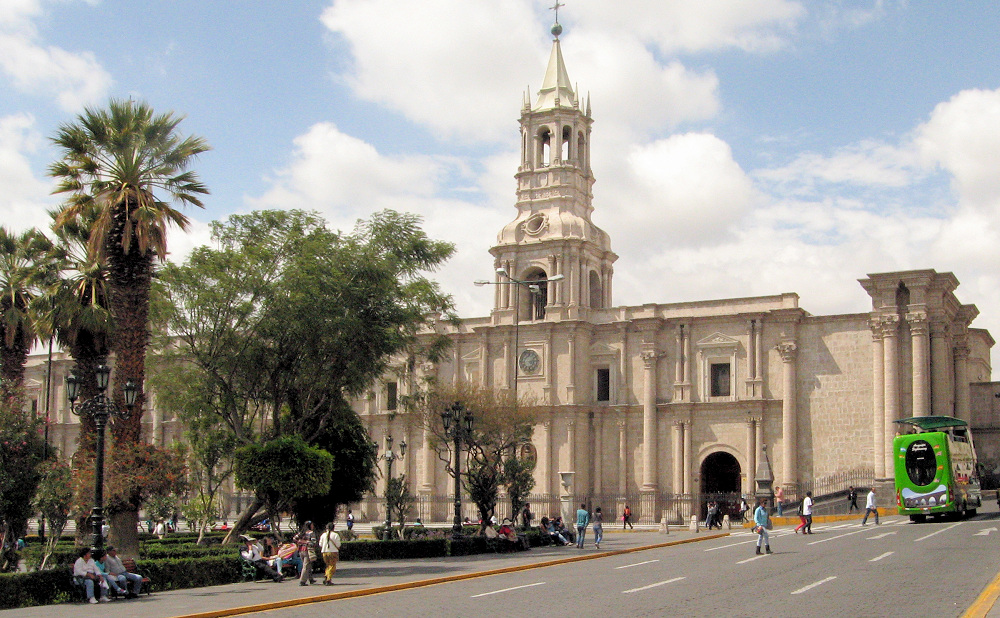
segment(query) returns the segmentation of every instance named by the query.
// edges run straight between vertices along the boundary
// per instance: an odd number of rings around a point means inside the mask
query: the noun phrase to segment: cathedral
[[[532,510],[538,515],[559,513],[560,501],[587,502],[613,514],[629,503],[639,521],[679,520],[699,511],[707,496],[753,494],[759,464],[766,459],[777,485],[790,500],[810,489],[819,494],[892,476],[890,448],[898,419],[926,415],[952,415],[971,423],[981,461],[996,468],[1000,451],[1000,384],[990,382],[992,336],[972,326],[979,310],[958,300],[958,278],[932,269],[869,274],[858,281],[872,299],[869,312],[817,316],[800,307],[797,294],[626,306],[613,304],[614,253],[610,236],[592,222],[591,107],[573,88],[563,59],[557,25],[542,88],[520,110],[520,161],[516,174],[516,217],[500,230],[491,253],[493,280],[494,303],[490,315],[428,327],[452,340],[448,359],[409,367],[405,361],[354,405],[376,444],[405,441],[409,447],[395,469],[405,474],[417,499],[415,514],[425,521],[450,521],[454,482],[430,445],[430,433],[401,414],[401,398],[425,377],[444,383],[465,382],[530,396],[544,408],[523,453],[536,459]],[[80,420],[68,412],[62,383],[71,360],[57,353],[50,379],[53,398],[51,440],[66,456],[74,453]],[[163,445],[182,438],[182,428],[175,418],[157,409],[154,393],[144,420],[145,439]],[[39,354],[28,361],[27,386],[33,407],[44,399],[47,359]],[[384,517],[383,476],[371,498],[352,507],[359,520],[379,521]],[[230,492],[226,508],[239,508],[240,495]],[[479,516],[467,499],[465,515]]]
[[[489,316],[462,320],[461,326],[435,325],[453,343],[448,361],[416,367],[411,380],[430,377],[445,383],[468,382],[530,395],[545,408],[524,451],[536,458],[533,506],[536,513],[558,513],[560,498],[615,510],[629,502],[641,520],[676,519],[697,511],[704,496],[753,494],[758,465],[766,455],[777,486],[791,499],[807,490],[838,490],[892,476],[891,444],[899,417],[951,414],[985,430],[980,451],[998,451],[992,426],[1000,413],[998,385],[990,383],[992,336],[971,326],[979,311],[954,295],[959,283],[954,274],[925,270],[869,274],[858,282],[872,298],[871,312],[817,317],[799,306],[797,294],[615,307],[612,293],[615,260],[610,236],[592,222],[591,106],[574,91],[563,59],[557,23],[542,88],[521,107],[516,217],[501,229],[492,249],[494,281],[494,305]],[[430,434],[396,416],[397,399],[408,387],[394,377],[377,386],[357,407],[375,442],[404,438],[410,447],[403,464],[425,520],[448,520],[452,479],[429,445]]]

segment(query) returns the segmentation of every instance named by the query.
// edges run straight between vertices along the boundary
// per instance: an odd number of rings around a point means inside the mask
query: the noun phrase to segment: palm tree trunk
[[[19,328],[15,334],[11,345],[6,345],[6,338],[2,328],[0,328],[0,397],[6,400],[23,395],[22,391],[24,375],[24,369],[30,349],[29,342],[23,331]]]

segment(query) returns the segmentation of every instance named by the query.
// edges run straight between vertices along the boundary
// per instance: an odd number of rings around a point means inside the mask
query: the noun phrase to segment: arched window
[[[561,148],[561,161],[564,163],[570,161],[570,143],[572,135],[572,129],[568,126],[564,126],[562,131]]]
[[[547,288],[548,284],[545,280],[549,277],[544,271],[534,270],[525,276],[524,281],[528,283],[527,289],[523,286],[517,286],[519,290],[520,314],[523,319],[531,321],[545,319],[545,310],[548,300]]]
[[[543,127],[539,133],[539,145],[538,162],[540,166],[547,166],[550,164],[551,150],[551,132],[547,127]]]
[[[583,133],[579,132],[577,140],[577,149],[576,154],[577,164],[580,169],[585,170],[587,169],[587,165],[586,156],[587,152],[586,145],[586,141]]]

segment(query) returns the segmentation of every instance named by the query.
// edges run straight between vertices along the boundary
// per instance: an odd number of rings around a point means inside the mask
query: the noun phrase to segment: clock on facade
[[[533,374],[538,370],[540,363],[539,355],[533,350],[524,350],[520,355],[518,361],[520,369],[526,374]]]

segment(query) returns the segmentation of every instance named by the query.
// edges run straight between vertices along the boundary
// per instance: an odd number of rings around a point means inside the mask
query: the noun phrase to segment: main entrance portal
[[[741,485],[741,467],[735,457],[725,452],[715,452],[706,457],[701,466],[701,512],[703,518],[707,511],[707,505],[709,501],[715,501],[720,503],[723,513],[734,517],[739,511],[739,505]]]

